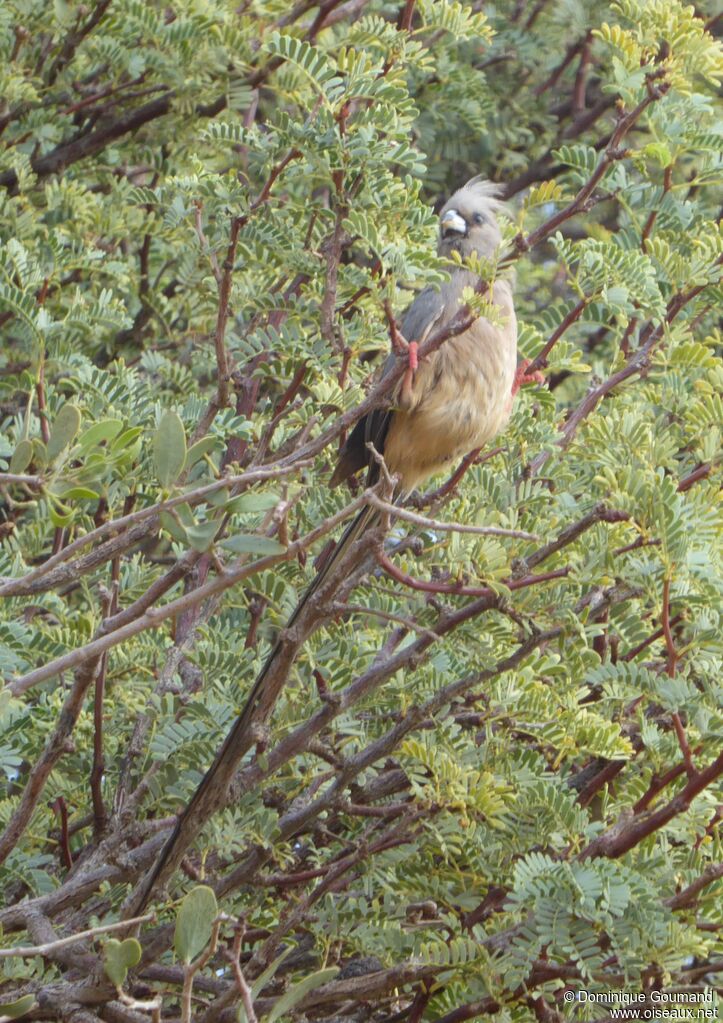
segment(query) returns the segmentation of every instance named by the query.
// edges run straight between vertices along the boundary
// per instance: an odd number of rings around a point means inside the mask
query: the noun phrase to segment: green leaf
[[[101,494],[87,487],[79,486],[70,486],[58,495],[64,499],[81,500],[98,500]]]
[[[186,527],[186,532],[191,545],[195,550],[203,552],[207,550],[211,545],[219,527],[219,523],[215,521],[211,520]]]
[[[51,521],[56,528],[63,528],[69,525],[72,521],[75,515],[75,510],[64,504],[57,496],[51,493],[47,495],[49,497],[48,510]]]
[[[35,1005],[35,998],[33,994],[28,994],[10,1003],[0,1004],[0,1015],[12,1019],[16,1019],[21,1017],[30,1011]]]
[[[118,419],[106,419],[91,426],[83,432],[78,441],[78,449],[81,454],[102,443],[112,441],[120,432],[123,426],[122,420]]]
[[[167,411],[163,415],[153,438],[153,452],[154,466],[158,480],[164,488],[170,487],[176,480],[183,470],[186,460],[186,439],[184,426],[178,414],[173,411]]]
[[[33,443],[27,439],[21,439],[16,446],[9,464],[9,469],[11,473],[23,474],[32,461],[34,450]]]
[[[124,983],[129,969],[138,964],[140,960],[142,951],[140,943],[134,938],[128,938],[122,941],[115,939],[109,939],[103,946],[103,963],[105,972],[113,984],[119,989]]]
[[[80,429],[81,419],[81,414],[78,408],[70,403],[66,403],[59,411],[52,428],[47,447],[48,459],[52,462],[67,447],[71,444]]]
[[[263,990],[266,985],[272,980],[280,966],[293,950],[293,946],[289,946],[257,977],[251,986],[251,996],[252,1002]],[[238,1008],[237,1019],[238,1023],[248,1023],[246,1013],[242,1002]]]
[[[219,438],[209,435],[202,438],[190,447],[188,451],[186,464],[189,468],[206,455],[211,453],[219,444]]]
[[[159,515],[160,526],[175,540],[185,545],[189,545],[189,538],[183,525],[171,511],[162,510]]]
[[[46,467],[49,461],[46,445],[40,438],[33,438],[32,442],[33,448],[33,453],[32,462],[42,468]]]
[[[218,907],[215,895],[209,886],[197,886],[184,897],[178,912],[174,936],[174,947],[177,954],[184,963],[188,964],[205,948],[211,937],[213,924],[218,914]]]
[[[131,427],[112,440],[109,446],[111,452],[116,452],[121,451],[131,446],[143,432],[143,427]]]
[[[282,553],[287,549],[281,544],[272,538],[250,534],[237,534],[220,543],[223,548],[234,553],[250,553],[264,556]]]
[[[238,496],[230,500],[226,506],[226,510],[230,513],[255,513],[267,511],[273,509],[278,503],[280,499],[278,494],[271,492],[259,493],[249,492]]]
[[[273,1023],[282,1016],[292,1010],[307,994],[331,980],[338,974],[340,968],[335,966],[323,969],[311,974],[288,989],[274,1005],[267,1017],[266,1023]]]

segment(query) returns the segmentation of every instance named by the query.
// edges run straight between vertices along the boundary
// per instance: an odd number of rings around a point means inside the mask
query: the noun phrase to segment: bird
[[[380,454],[396,483],[395,500],[399,502],[415,488],[456,459],[486,444],[503,429],[509,419],[515,391],[523,379],[525,364],[517,368],[517,328],[511,282],[503,277],[492,283],[489,297],[498,310],[493,322],[480,315],[468,327],[419,360],[416,349],[435,330],[449,325],[465,306],[465,289],[481,290],[482,281],[468,262],[492,257],[502,242],[497,216],[503,207],[499,187],[477,175],[452,194],[439,213],[438,255],[449,260],[450,276],[439,287],[429,286],[418,294],[402,317],[399,345],[408,353],[408,370],[395,386],[390,405],[372,411],[359,420],[343,446],[329,483],[336,487],[366,468],[368,486],[378,479]],[[162,848],[154,864],[127,901],[123,911],[126,918],[142,913],[154,889],[165,882],[209,816],[223,804],[228,786],[241,759],[255,742],[256,726],[268,717],[278,695],[285,645],[281,639],[273,646],[241,710],[216,756]],[[357,515],[323,563],[287,622],[286,631],[294,625],[311,596],[318,591],[344,559],[352,544],[379,520],[379,511],[366,506]],[[382,379],[396,365],[398,356],[392,353],[381,370]],[[392,336],[398,333],[392,319]]]
[[[491,298],[505,322],[499,327],[479,316],[467,330],[449,340],[420,363],[411,382],[403,379],[393,399],[391,411],[374,411],[357,423],[343,449],[330,481],[333,487],[370,464],[369,440],[383,455],[390,474],[398,476],[401,491],[407,493],[458,457],[484,445],[505,427],[510,415],[517,367],[517,327],[510,280],[500,279],[493,283]],[[453,194],[440,211],[439,256],[492,257],[502,241],[496,215],[502,206],[497,186],[476,176]],[[413,301],[402,320],[402,338],[415,346],[433,330],[448,325],[464,306],[463,291],[480,287],[480,278],[463,264],[456,264],[448,280],[440,288],[426,287]],[[392,354],[385,364],[382,375],[391,371],[397,359]]]

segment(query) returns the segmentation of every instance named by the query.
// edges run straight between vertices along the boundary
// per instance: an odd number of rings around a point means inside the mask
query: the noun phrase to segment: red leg
[[[527,375],[527,369],[531,364],[532,360],[528,359],[523,359],[517,368],[512,387],[512,396],[514,397],[521,386],[528,384],[535,383],[543,384],[545,380],[544,374],[539,370]]]
[[[407,351],[408,365],[402,381],[400,396],[403,406],[410,405],[412,400],[412,389],[415,373],[418,368],[418,342],[409,342],[407,346]]]

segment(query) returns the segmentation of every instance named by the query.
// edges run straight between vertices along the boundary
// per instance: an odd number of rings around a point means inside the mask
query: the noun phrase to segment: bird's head
[[[490,257],[502,240],[495,213],[504,206],[498,198],[500,187],[478,176],[469,181],[449,198],[440,213],[440,235],[438,249],[440,255],[445,256],[456,250],[463,258],[475,254],[484,257]]]

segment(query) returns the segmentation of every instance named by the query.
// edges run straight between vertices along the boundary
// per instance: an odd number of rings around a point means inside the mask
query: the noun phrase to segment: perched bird
[[[502,279],[494,283],[490,296],[500,312],[500,322],[495,326],[482,316],[416,364],[416,347],[434,331],[448,324],[464,306],[463,289],[479,287],[480,279],[463,265],[454,264],[449,280],[438,288],[428,287],[415,298],[403,318],[400,332],[409,352],[410,367],[395,389],[391,407],[374,411],[359,421],[347,440],[330,481],[335,486],[367,466],[370,484],[379,471],[367,443],[383,454],[388,470],[399,478],[397,500],[453,460],[487,443],[507,424],[514,394],[522,378],[516,371],[517,329],[510,282]],[[212,812],[220,806],[238,763],[254,742],[252,727],[270,714],[292,660],[281,639],[271,651],[240,713],[214,760],[161,851],[156,862],[124,909],[126,917],[142,911],[156,883],[165,881]],[[475,177],[452,195],[441,211],[438,251],[442,257],[456,251],[462,257],[490,257],[502,241],[495,215],[501,207],[496,186]],[[379,518],[372,508],[364,508],[350,525],[305,592],[287,624],[287,630],[297,622],[309,598],[327,581],[357,538]],[[391,355],[381,373],[388,373],[397,359]]]
[[[330,481],[334,486],[369,463],[368,441],[383,454],[389,471],[399,477],[401,490],[407,493],[451,461],[485,444],[503,428],[510,415],[516,371],[517,331],[511,286],[508,280],[498,280],[492,288],[492,299],[502,313],[503,325],[495,326],[481,316],[468,329],[445,343],[421,362],[413,377],[400,381],[391,411],[375,412],[359,421],[347,441]],[[475,177],[451,196],[441,211],[438,253],[444,257],[456,251],[461,257],[492,256],[502,240],[495,215],[500,207],[497,186]],[[403,318],[401,332],[406,341],[414,345],[450,322],[463,307],[463,289],[477,287],[480,283],[474,272],[457,265],[441,288],[428,287],[417,296]],[[388,372],[396,362],[392,354],[383,371]]]

